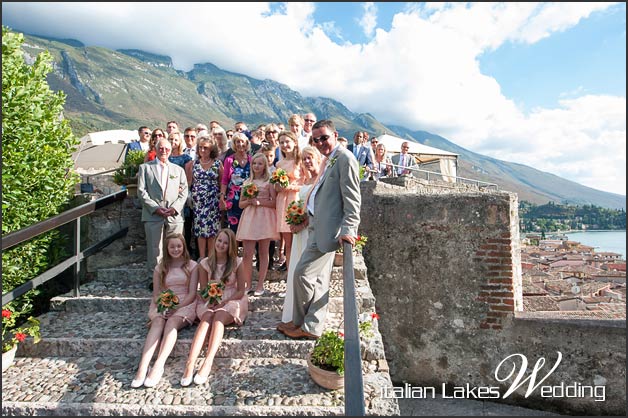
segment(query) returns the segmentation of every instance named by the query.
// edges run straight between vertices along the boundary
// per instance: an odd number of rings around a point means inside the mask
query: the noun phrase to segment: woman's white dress
[[[308,228],[304,228],[303,230],[293,235],[289,266],[286,281],[286,295],[284,301],[282,313],[282,322],[287,322],[292,321],[294,294],[294,271],[299,260],[307,245],[308,237]],[[303,185],[299,190],[299,199],[305,202],[305,200],[310,190],[315,184],[311,184],[309,185]],[[333,262],[333,256],[330,260],[330,269]]]

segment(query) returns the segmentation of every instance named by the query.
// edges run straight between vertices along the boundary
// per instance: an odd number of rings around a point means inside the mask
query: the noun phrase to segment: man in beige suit
[[[147,246],[147,266],[151,285],[153,270],[161,258],[164,237],[171,233],[183,233],[184,220],[182,215],[188,192],[187,180],[184,170],[176,164],[172,164],[168,160],[173,147],[167,139],[160,139],[156,146],[156,159],[140,165],[138,173],[138,196],[142,205],[142,214],[141,219],[144,223]]]
[[[312,139],[315,146],[325,157],[319,177],[308,198],[306,204],[309,215],[308,236],[307,246],[296,266],[294,274],[294,296],[293,317],[291,322],[279,324],[278,329],[290,338],[305,338],[316,339],[322,334],[327,313],[329,296],[329,284],[333,261],[334,253],[345,241],[354,246],[360,220],[360,210],[361,200],[358,162],[348,150],[337,143],[338,134],[332,120],[322,120],[315,123],[312,129]]]

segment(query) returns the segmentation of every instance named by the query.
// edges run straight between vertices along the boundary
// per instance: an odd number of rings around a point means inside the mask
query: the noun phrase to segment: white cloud
[[[367,2],[363,4],[364,12],[359,22],[363,29],[364,34],[368,37],[371,37],[373,34],[377,24],[377,15],[378,9],[374,2]]]
[[[522,163],[598,189],[625,194],[625,98],[587,95],[573,91],[554,109],[535,109],[526,113],[503,93],[497,81],[481,72],[478,61],[480,54],[497,48],[507,42],[532,43],[573,26],[596,11],[608,8],[606,3],[428,3],[410,6],[395,16],[389,32],[375,27],[377,7],[366,6],[362,22],[366,34],[374,34],[366,44],[336,43],[329,37],[337,30],[334,22],[314,22],[314,3],[285,3],[272,11],[269,3],[6,3],[2,4],[4,23],[8,18],[16,29],[55,37],[79,39],[86,44],[115,48],[134,48],[171,56],[176,68],[188,70],[196,63],[211,62],[224,69],[262,79],[269,78],[283,83],[305,95],[331,97],[342,102],[355,112],[369,112],[383,122],[431,131],[473,151],[510,161]]]

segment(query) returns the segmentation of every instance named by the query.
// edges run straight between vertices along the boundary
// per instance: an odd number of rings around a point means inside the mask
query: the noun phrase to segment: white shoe
[[[207,382],[208,378],[208,376],[199,376],[201,375],[197,373],[194,377],[194,379],[193,380],[195,384],[200,385],[204,384]]]
[[[131,388],[139,388],[139,387],[143,386],[145,379],[133,379],[131,383]]]
[[[144,381],[144,386],[149,388],[152,387],[156,386],[159,382],[160,381],[163,374],[164,370],[162,367],[159,371],[158,376],[153,379],[147,377]]]
[[[190,386],[193,380],[193,377],[189,377],[189,378],[182,377],[180,383],[181,386],[184,387]]]

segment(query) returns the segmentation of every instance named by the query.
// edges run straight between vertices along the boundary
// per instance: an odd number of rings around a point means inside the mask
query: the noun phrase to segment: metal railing
[[[443,177],[447,177],[451,178],[455,180],[452,184],[459,182],[467,182],[475,184],[479,187],[495,187],[495,190],[498,190],[498,185],[495,183],[486,182],[474,179],[471,179],[458,176],[431,171],[426,170],[414,167],[400,166],[401,165],[390,164],[393,170],[393,177],[400,177],[397,173],[397,168],[402,168],[405,170],[409,170],[424,173],[426,174],[426,180],[430,182],[430,174],[439,177],[437,178],[444,182]]]
[[[2,251],[73,221],[75,222],[73,248],[74,254],[67,259],[27,282],[2,295],[2,302],[3,306],[27,292],[52,279],[70,267],[74,267],[74,282],[73,293],[74,297],[79,297],[80,276],[80,264],[82,260],[99,251],[117,239],[127,234],[128,227],[123,228],[115,233],[86,249],[81,252],[80,245],[81,238],[80,231],[80,223],[81,217],[92,213],[99,209],[117,201],[122,200],[126,197],[126,189],[65,211],[60,214],[30,226],[8,234],[2,237]]]
[[[364,416],[365,414],[362,366],[358,320],[355,281],[353,265],[353,249],[350,243],[345,242],[343,245],[343,295],[344,317],[344,331],[345,335],[344,344],[344,366],[345,370],[344,379],[345,405],[345,416]]]

